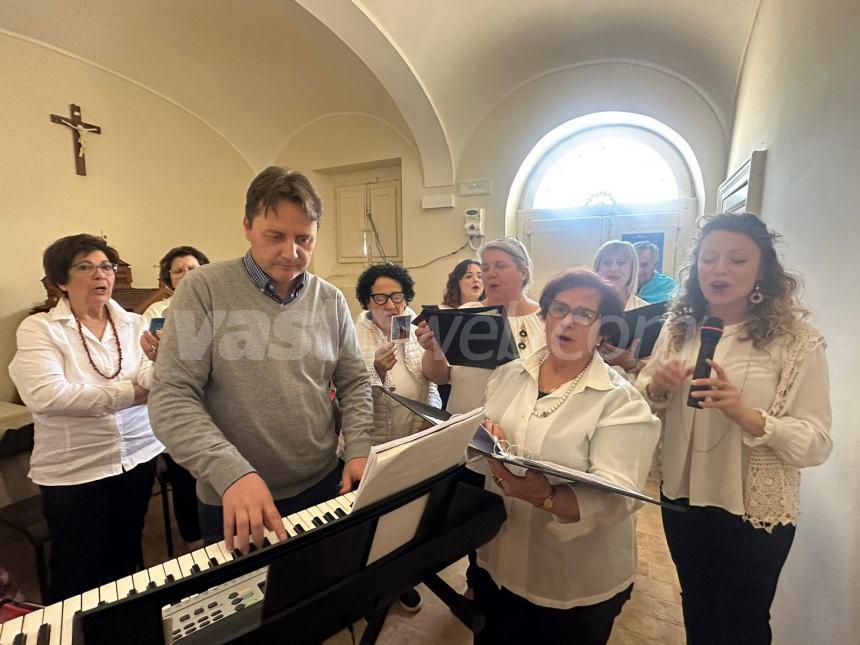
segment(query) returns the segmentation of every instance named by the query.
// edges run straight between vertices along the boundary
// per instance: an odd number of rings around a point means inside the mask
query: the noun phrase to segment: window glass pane
[[[612,203],[654,202],[671,200],[679,198],[677,182],[669,165],[661,155],[649,146],[636,140],[620,137],[603,137],[584,142],[561,154],[544,174],[536,191],[532,208],[536,209],[567,208]]]

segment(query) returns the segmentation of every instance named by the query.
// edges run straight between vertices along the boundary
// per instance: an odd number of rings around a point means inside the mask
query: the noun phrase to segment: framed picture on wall
[[[748,212],[761,216],[766,153],[765,149],[754,152],[739,168],[720,185],[718,189],[717,212],[735,213]]]

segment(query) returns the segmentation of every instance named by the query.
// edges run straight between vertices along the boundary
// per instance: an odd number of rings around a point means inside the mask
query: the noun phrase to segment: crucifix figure
[[[51,121],[65,126],[71,129],[73,135],[73,139],[76,167],[76,173],[79,175],[86,175],[85,155],[86,139],[86,134],[100,134],[102,129],[98,126],[86,123],[81,120],[81,108],[74,104],[70,104],[71,118],[53,114],[50,115]]]

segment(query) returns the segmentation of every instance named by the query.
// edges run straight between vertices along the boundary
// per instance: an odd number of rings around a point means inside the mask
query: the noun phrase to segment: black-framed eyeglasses
[[[565,304],[555,300],[549,304],[547,311],[548,315],[557,319],[563,319],[570,314],[574,323],[581,326],[589,326],[597,320],[598,316],[597,312],[585,307],[579,307],[572,309]]]
[[[370,294],[370,297],[376,305],[385,305],[388,301],[390,299],[392,303],[397,304],[404,302],[406,298],[404,292],[396,292],[389,294],[378,293],[376,294]]]
[[[92,263],[87,261],[83,261],[71,266],[70,271],[80,275],[93,275],[98,268],[104,273],[111,273],[115,274],[118,270],[118,265],[110,262],[104,262],[97,264]]]

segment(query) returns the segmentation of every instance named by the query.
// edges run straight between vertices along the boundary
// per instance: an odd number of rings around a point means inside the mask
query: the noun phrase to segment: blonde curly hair
[[[800,279],[784,269],[777,256],[774,244],[781,239],[780,235],[769,230],[759,217],[751,213],[733,214],[724,213],[704,217],[700,220],[688,265],[680,272],[681,290],[670,306],[667,323],[672,344],[679,351],[691,330],[706,317],[708,304],[701,289],[698,274],[698,262],[702,242],[707,235],[715,231],[729,231],[745,235],[755,242],[761,253],[761,265],[757,284],[763,299],[760,304],[750,304],[750,317],[746,320],[742,340],[752,340],[754,347],[762,348],[784,333],[794,337],[796,322],[806,317],[808,313],[799,302]]]

